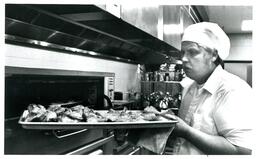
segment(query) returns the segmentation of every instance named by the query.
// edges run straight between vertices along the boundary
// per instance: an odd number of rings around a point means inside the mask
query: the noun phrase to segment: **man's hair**
[[[217,58],[214,62],[214,63],[216,66],[221,65],[221,66],[224,70],[224,62],[223,61],[218,54],[218,50],[212,48],[206,47],[208,46],[203,46],[199,44],[198,45],[198,46],[203,48],[204,49],[208,52],[215,53],[217,54]]]
[[[214,62],[214,64],[217,66],[220,64],[223,69],[224,69],[224,64],[223,60],[219,57],[219,54],[217,58]]]

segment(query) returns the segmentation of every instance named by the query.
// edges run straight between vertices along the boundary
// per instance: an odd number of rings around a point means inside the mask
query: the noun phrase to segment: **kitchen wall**
[[[231,45],[230,54],[226,60],[239,60],[241,61],[252,60],[252,34],[250,33],[243,33],[245,34],[239,33],[241,34],[228,34],[228,35],[230,39]]]
[[[71,70],[86,71],[107,72],[111,72],[115,73],[115,90],[118,91],[127,92],[128,90],[133,89],[136,91],[140,91],[140,82],[137,75],[138,65],[119,62],[109,60],[93,58],[84,56],[70,54],[33,48],[26,47],[8,44],[5,44],[5,66],[25,67],[36,68],[58,69]]]
[[[225,69],[230,72],[237,75],[243,79],[249,84],[252,86],[252,62],[251,64],[253,57],[252,59],[253,52],[252,54],[253,49],[252,42],[252,35],[253,34],[249,33],[240,34],[228,34],[229,38],[230,38],[231,44],[230,54],[228,58],[226,59],[227,61],[225,64]],[[231,61],[233,62],[228,62]]]

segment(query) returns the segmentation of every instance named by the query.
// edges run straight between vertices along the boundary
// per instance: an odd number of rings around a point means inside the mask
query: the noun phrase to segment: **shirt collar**
[[[210,76],[204,85],[203,88],[208,91],[208,92],[212,94],[218,89],[219,81],[219,76],[220,78],[223,71],[222,67],[220,65],[216,67],[216,68]]]
[[[205,83],[203,87],[201,88],[204,89],[210,93],[212,94],[218,89],[219,81],[219,76],[220,78],[223,71],[222,67],[220,65],[218,66],[217,66],[213,72]],[[196,88],[197,83],[193,80],[187,77],[185,78],[181,81],[181,84],[183,88],[188,88],[187,90],[190,94],[194,92],[192,90]]]

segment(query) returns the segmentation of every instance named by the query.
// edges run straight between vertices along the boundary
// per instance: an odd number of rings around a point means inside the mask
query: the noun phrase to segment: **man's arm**
[[[236,146],[231,143],[222,136],[218,136],[210,135],[193,128],[186,124],[183,120],[178,117],[177,117],[179,122],[177,124],[174,130],[175,135],[186,139],[187,140],[203,152],[207,154],[225,154],[236,155],[240,154],[249,155],[251,154],[251,150],[244,148]]]

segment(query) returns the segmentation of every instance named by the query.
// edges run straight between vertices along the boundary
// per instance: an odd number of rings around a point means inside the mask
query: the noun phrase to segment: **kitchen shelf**
[[[180,93],[182,89],[181,85],[181,81],[141,81],[141,91],[143,95],[150,95],[151,93],[160,91],[164,93],[167,92],[168,92],[173,96],[180,94]]]

